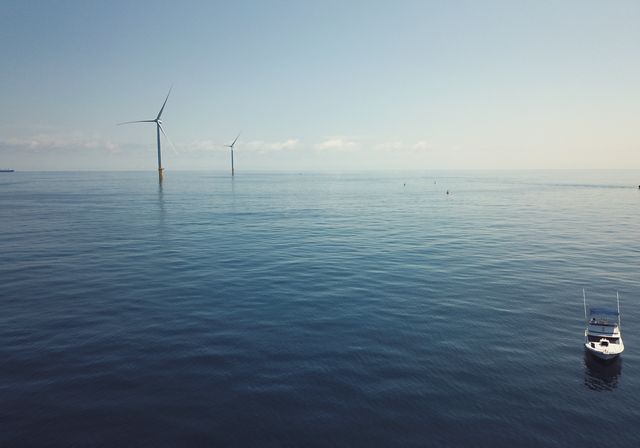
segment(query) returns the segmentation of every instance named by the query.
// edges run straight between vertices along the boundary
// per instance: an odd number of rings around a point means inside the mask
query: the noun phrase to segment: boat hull
[[[617,352],[604,352],[596,348],[594,349],[589,343],[585,343],[585,346],[586,350],[594,356],[600,359],[605,360],[611,360],[619,356],[622,352],[623,351]]]

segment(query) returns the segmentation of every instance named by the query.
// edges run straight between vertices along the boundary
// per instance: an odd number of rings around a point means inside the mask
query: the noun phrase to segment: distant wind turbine
[[[129,122],[117,123],[120,125],[135,123],[155,123],[157,128],[157,147],[158,169],[159,181],[162,182],[163,178],[163,172],[161,154],[161,147],[160,132],[170,141],[162,126],[161,116],[166,104],[172,89],[172,86],[171,86],[164,102],[156,118],[149,120],[127,121]]]
[[[234,175],[234,146],[238,139],[240,135],[240,132],[235,139],[231,144],[232,145],[224,145],[222,146],[230,148],[231,152],[231,172],[233,177]]]

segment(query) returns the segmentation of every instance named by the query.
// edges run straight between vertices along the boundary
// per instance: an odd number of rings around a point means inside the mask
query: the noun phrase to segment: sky
[[[229,170],[228,144],[242,131],[235,150],[236,170],[527,169],[640,169],[640,2],[636,1],[374,1],[112,1],[0,0],[0,167],[27,170],[153,170],[157,168],[154,124],[115,125],[121,121],[154,119],[171,85],[173,89],[163,115],[164,127],[174,146],[163,139],[163,161],[166,169]]]

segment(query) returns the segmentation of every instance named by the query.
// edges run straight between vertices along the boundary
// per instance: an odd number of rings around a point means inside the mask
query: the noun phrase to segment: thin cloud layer
[[[345,137],[335,136],[337,137],[328,137],[322,142],[313,146],[318,150],[325,151],[354,151],[360,148],[359,142],[349,138]]]
[[[387,142],[380,143],[374,146],[374,150],[389,152],[408,152],[417,153],[427,151],[429,151],[433,149],[432,145],[423,140],[413,143],[405,143],[401,141],[397,141]]]
[[[258,140],[252,141],[246,143],[246,149],[256,150],[260,152],[275,152],[294,149],[298,146],[299,140],[291,138],[280,142],[266,142]]]
[[[111,152],[120,152],[120,145],[111,141],[102,138],[98,136],[85,136],[81,134],[38,134],[36,135],[21,137],[13,137],[0,140],[0,151],[12,151],[37,153],[46,152],[68,152],[92,150]]]
[[[234,147],[239,150],[247,151],[254,151],[262,153],[275,152],[294,149],[298,147],[299,140],[294,138],[290,138],[282,141],[269,142],[261,140],[254,140],[246,142],[239,140]],[[181,149],[184,148],[186,152],[193,152],[223,150],[228,150],[224,143],[211,140],[196,140],[184,145],[179,145]]]

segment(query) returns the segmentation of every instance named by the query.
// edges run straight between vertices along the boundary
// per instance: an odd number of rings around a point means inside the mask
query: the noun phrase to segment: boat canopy
[[[589,308],[590,314],[590,316],[611,316],[618,317],[619,315],[618,310],[611,308],[599,307]]]

